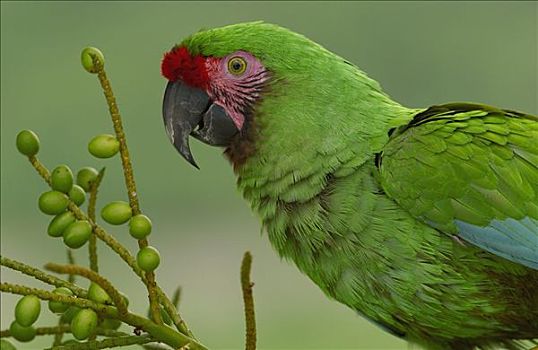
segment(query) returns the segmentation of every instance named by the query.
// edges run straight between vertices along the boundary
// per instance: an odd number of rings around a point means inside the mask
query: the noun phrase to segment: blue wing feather
[[[393,131],[382,153],[377,157],[376,162],[380,170],[382,186],[386,193],[413,216],[447,235],[456,235],[466,241],[496,255],[531,268],[538,270],[538,142],[538,116],[473,104],[457,103],[431,107],[415,115],[410,123]]]
[[[455,221],[459,231],[459,236],[465,240],[480,247],[485,250],[497,255],[532,268],[538,270],[538,221],[532,218],[526,217],[520,220],[509,218],[505,220],[492,220],[488,226],[484,227],[474,225],[458,220]]]

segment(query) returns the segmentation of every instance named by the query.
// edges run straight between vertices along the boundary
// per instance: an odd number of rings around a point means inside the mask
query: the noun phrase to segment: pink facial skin
[[[261,63],[254,56],[247,52],[243,51],[238,51],[221,58],[209,57],[205,62],[209,80],[208,93],[211,99],[218,105],[222,106],[233,121],[238,129],[241,130],[245,121],[245,115],[253,106],[256,101],[259,97],[264,84],[269,78],[269,73]],[[241,75],[235,75],[229,72],[228,67],[228,61],[235,57],[242,57],[247,63],[246,69]]]

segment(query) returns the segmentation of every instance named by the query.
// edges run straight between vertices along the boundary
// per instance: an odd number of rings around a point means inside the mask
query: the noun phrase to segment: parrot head
[[[182,156],[194,166],[198,167],[189,149],[189,140],[191,136],[209,145],[223,147],[236,172],[247,172],[247,168],[260,165],[278,166],[271,171],[277,173],[285,173],[309,164],[319,155],[341,146],[344,136],[352,134],[364,139],[366,134],[377,132],[381,135],[378,139],[385,137],[384,129],[377,126],[374,116],[383,115],[381,109],[394,104],[382,91],[379,85],[351,63],[304,36],[277,25],[261,22],[248,22],[200,31],[188,37],[164,54],[161,66],[162,75],[168,80],[163,102],[163,115],[165,128],[170,140]]]
[[[250,148],[245,145],[260,113],[258,108],[263,101],[282,93],[291,82],[308,79],[312,80],[312,62],[320,62],[319,56],[326,56],[330,53],[317,44],[302,36],[276,25],[260,22],[249,22],[199,32],[187,38],[164,54],[161,66],[162,75],[168,80],[163,101],[163,115],[166,131],[172,143],[182,156],[194,166],[198,168],[189,148],[189,137],[191,136],[209,145],[224,147],[227,151],[242,143],[243,148]]]
[[[235,136],[243,134],[252,115],[252,111],[269,79],[270,73],[258,59],[250,53],[242,50],[236,50],[222,57],[216,57],[212,55],[193,54],[194,50],[182,45],[174,48],[164,56],[162,64],[162,73],[169,81],[166,88],[163,104],[163,114],[166,130],[172,142],[182,156],[194,166],[198,167],[189,149],[189,135],[205,143],[215,146],[227,147]]]

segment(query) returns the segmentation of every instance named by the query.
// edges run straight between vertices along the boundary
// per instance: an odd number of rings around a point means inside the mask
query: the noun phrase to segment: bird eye
[[[237,56],[236,57],[232,57],[228,62],[228,69],[231,74],[236,75],[240,75],[244,73],[246,69],[247,65],[246,61],[242,58]]]

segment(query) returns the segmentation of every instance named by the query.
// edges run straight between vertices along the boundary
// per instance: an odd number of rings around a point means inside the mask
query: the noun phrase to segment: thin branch
[[[97,57],[92,55],[93,64],[97,67],[97,75],[103,91],[109,110],[112,120],[115,133],[120,145],[120,153],[124,176],[130,204],[134,215],[140,214],[140,211],[133,171],[130,159],[120,113],[110,83],[103,66]]]
[[[149,304],[152,316],[156,323],[163,324],[162,318],[159,305],[159,299],[157,293],[157,286],[155,278],[155,274],[152,272],[146,272],[147,286]],[[144,240],[138,240],[141,241],[148,241]]]
[[[84,267],[76,265],[61,265],[53,263],[49,263],[45,265],[45,268],[56,273],[78,275],[84,277],[97,284],[109,295],[113,302],[116,306],[120,315],[124,316],[127,312],[127,305],[124,299],[116,288],[105,278],[94,271],[88,269]]]
[[[56,346],[46,350],[81,350],[98,349],[102,349],[120,347],[139,344],[140,345],[155,341],[151,336],[146,335],[144,336],[127,336],[111,338],[99,341],[94,340],[81,343]]]
[[[63,326],[47,327],[41,327],[34,329],[36,330],[36,334],[37,336],[42,335],[51,335],[53,334],[69,332],[70,327],[67,325],[61,325]],[[3,338],[10,337],[11,335],[11,330],[7,329],[5,330],[0,331],[0,337]]]
[[[68,263],[72,265],[76,264],[75,263],[74,255],[73,254],[73,250],[69,248],[67,248],[67,253]],[[70,283],[74,283],[76,279],[74,275],[70,275],[68,276],[68,280]]]
[[[120,145],[120,155],[129,201],[133,215],[137,215],[141,213],[132,166],[127,145],[126,138],[123,128],[121,116],[116,101],[110,82],[107,76],[102,63],[95,55],[92,55],[92,60],[95,67],[97,67],[97,75],[107,102],[115,133]],[[149,302],[152,316],[156,323],[162,324],[162,321],[156,288],[157,286],[154,272],[146,272],[145,275],[146,276]],[[140,249],[148,246],[148,242],[146,238],[138,240],[138,244]]]
[[[43,166],[43,164],[39,161],[35,155],[33,156],[29,156],[28,158],[33,167],[35,168],[38,173],[47,183],[47,184],[51,185],[50,173],[47,168]]]
[[[65,331],[61,331],[55,334],[54,335],[53,342],[52,346],[56,346],[61,344],[64,334]],[[58,318],[58,327],[67,326],[69,326],[69,324],[63,320],[63,318],[61,314]]]
[[[152,321],[139,315],[128,313],[121,317],[116,308],[91,301],[86,299],[63,295],[25,286],[2,282],[0,285],[0,291],[14,294],[25,295],[35,295],[42,300],[53,300],[64,304],[76,306],[80,308],[90,308],[103,317],[118,319],[134,327],[139,328],[153,336],[154,338],[175,348],[179,348],[188,344],[190,350],[206,350],[208,349],[195,340],[180,333],[167,326],[159,325]]]
[[[168,315],[171,317],[172,321],[178,330],[184,334],[192,338],[196,339],[192,332],[181,318],[178,311],[181,297],[181,287],[177,287],[175,291],[171,301],[167,298],[163,291],[159,289],[157,291],[159,294],[159,300],[161,304],[164,308]]]
[[[87,211],[89,217],[92,222],[96,222],[96,218],[95,214],[97,197],[98,189],[104,176],[106,167],[103,167],[99,172],[96,180],[91,183],[90,188],[90,193]],[[95,233],[92,231],[91,235],[89,239],[89,253],[90,267],[93,271],[98,272],[97,240]]]
[[[64,332],[65,331],[62,331],[55,334],[54,335],[53,342],[52,346],[57,346],[61,344],[63,338]],[[58,325],[58,327],[65,326],[63,325],[68,326],[68,324],[62,322],[62,321],[61,317],[57,317],[59,318]]]
[[[174,324],[179,331],[184,334],[194,339],[196,339],[194,335],[187,325],[185,321],[181,317],[176,306],[172,303],[162,290],[157,286],[157,291],[160,303],[171,318]]]
[[[140,278],[146,286],[148,282],[143,270],[137,265],[136,261],[129,251],[111,235],[105,230],[94,222],[90,220],[80,208],[70,201],[68,209],[74,213],[76,218],[80,220],[88,220],[92,226],[92,231],[95,232],[96,236],[106,244],[123,259]],[[156,292],[160,302],[173,321],[179,331],[185,335],[194,338],[193,334],[190,330],[185,322],[181,317],[170,300],[162,290],[157,285]]]
[[[139,268],[134,258],[128,250],[117,241],[114,237],[107,233],[104,229],[88,218],[82,210],[73,202],[69,201],[68,209],[75,214],[75,217],[80,220],[88,220],[92,226],[92,231],[129,265],[131,268],[141,279],[146,286],[150,284],[147,277],[154,277],[153,273],[146,274],[143,270]],[[194,339],[194,336],[169,299],[163,291],[156,285],[155,291],[159,301],[163,306],[172,319],[178,330],[183,334]],[[29,158],[31,164],[45,181],[50,185],[50,173],[38,159],[34,156]],[[157,317],[161,318],[160,309]],[[139,246],[141,244],[139,240]]]
[[[37,336],[46,335],[51,335],[67,333],[71,333],[71,329],[70,325],[66,324],[52,327],[39,327],[35,329]],[[129,334],[108,329],[101,328],[97,328],[96,331],[97,334],[103,336],[112,337],[125,336]],[[4,338],[7,337],[11,337],[11,330],[8,329],[0,331],[0,337]]]
[[[13,294],[24,295],[35,295],[42,300],[53,300],[65,304],[77,306],[81,308],[90,308],[99,313],[107,314],[111,313],[111,317],[117,317],[118,313],[116,309],[105,305],[94,302],[84,298],[78,298],[73,296],[69,296],[40,289],[21,285],[13,284],[5,282],[0,282],[0,291]]]
[[[139,277],[141,277],[145,285],[147,283],[145,278],[144,271],[137,266],[136,261],[129,251],[118,242],[113,236],[109,234],[86,215],[73,201],[69,200],[68,208],[75,216],[78,220],[86,220],[91,224],[93,232],[126,262]],[[34,156],[29,158],[32,165],[48,184],[50,184],[50,173],[46,167]]]
[[[241,283],[243,295],[246,326],[246,333],[245,350],[256,350],[256,326],[253,293],[252,288],[254,284],[250,281],[250,275],[252,260],[251,254],[247,251],[244,255],[241,266]]]
[[[21,262],[7,258],[2,256],[0,259],[0,265],[4,266],[11,269],[18,271],[29,276],[31,276],[45,283],[58,287],[65,287],[69,289],[76,295],[80,297],[87,298],[87,291],[71,283],[52,275],[48,274],[41,270],[25,264]]]
[[[54,335],[53,342],[52,346],[57,346],[61,345],[64,334],[63,332],[59,332]],[[66,249],[68,263],[71,265],[75,265],[75,261],[73,253],[73,250],[69,248]],[[70,283],[74,283],[76,279],[74,274],[69,274],[68,276],[68,280]],[[59,316],[58,319],[58,326],[66,325],[66,324],[61,316]]]

